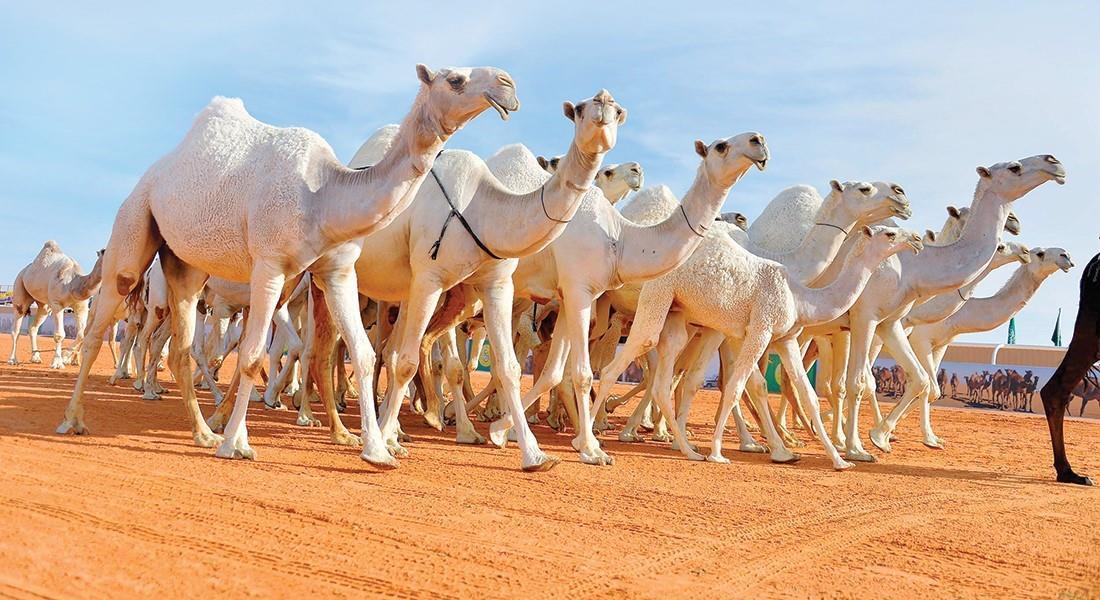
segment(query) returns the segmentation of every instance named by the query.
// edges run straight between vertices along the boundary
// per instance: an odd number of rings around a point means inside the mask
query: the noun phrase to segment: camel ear
[[[947,209],[948,214],[953,218],[959,218],[961,213],[960,213],[959,209],[953,206],[949,205]]]
[[[936,238],[936,234],[933,230],[927,229],[925,233],[925,236],[929,242],[935,242]]]
[[[868,225],[863,225],[861,228],[862,233],[866,236],[868,237],[872,237],[873,233],[871,229]]]
[[[575,106],[570,102],[567,101],[563,103],[563,111],[565,116],[570,120],[575,122],[578,115],[579,115],[579,111],[577,111]]]
[[[540,167],[544,169],[547,169],[549,165],[549,161],[545,157],[541,156],[536,156],[536,160]]]
[[[618,117],[618,124],[623,125],[627,119],[628,112],[626,108],[620,107],[620,113]]]
[[[701,140],[695,140],[694,144],[696,153],[701,157],[704,158],[707,156],[707,147],[705,143]]]
[[[991,173],[989,169],[982,166],[975,168],[978,175],[983,178],[991,178]]]
[[[844,191],[842,185],[835,179],[830,181],[830,185],[833,191],[840,192]]]
[[[430,85],[436,75],[425,65],[419,62],[416,67],[417,74],[420,81],[426,85]]]

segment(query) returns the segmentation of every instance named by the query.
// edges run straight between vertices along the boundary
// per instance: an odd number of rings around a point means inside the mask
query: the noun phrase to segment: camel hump
[[[43,245],[42,250],[46,251],[50,251],[59,252],[61,251],[59,244],[54,240],[47,240]]]

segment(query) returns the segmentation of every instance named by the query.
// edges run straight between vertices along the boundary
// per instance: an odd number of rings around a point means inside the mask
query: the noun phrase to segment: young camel
[[[356,269],[360,294],[379,301],[403,303],[384,353],[389,385],[381,414],[386,442],[400,457],[407,454],[398,442],[398,412],[405,390],[419,368],[423,381],[430,381],[430,361],[426,359],[435,341],[458,323],[466,305],[480,299],[501,392],[510,411],[522,415],[519,391],[519,365],[512,349],[512,274],[518,257],[540,251],[558,237],[574,216],[604,157],[617,141],[617,130],[628,114],[605,89],[588,100],[563,105],[564,114],[574,125],[574,139],[557,172],[539,185],[522,188],[500,182],[481,159],[469,152],[451,151],[438,157],[435,181],[421,190],[409,210],[392,224],[365,241]],[[333,441],[343,444],[346,439],[331,399],[328,359],[333,341],[323,311],[315,309],[313,361],[317,366],[319,392],[329,414]],[[524,471],[551,469],[560,460],[542,452],[525,422],[519,437]],[[457,440],[463,443],[482,443],[464,410],[457,413]],[[445,230],[450,218],[448,198],[465,218],[476,239],[458,223]],[[438,401],[428,385],[427,415],[439,416]],[[448,363],[461,366],[457,356],[447,356]]]
[[[1048,248],[1034,248],[1030,260],[1020,266],[997,293],[988,298],[971,298],[955,313],[940,321],[916,326],[909,336],[909,342],[926,373],[936,373],[949,344],[962,334],[989,331],[1002,325],[1023,308],[1047,277],[1058,271],[1068,272],[1074,265],[1067,252],[1062,248],[1052,247]],[[933,379],[927,391],[915,401],[930,404],[940,397],[940,385]],[[922,410],[921,419],[930,419],[930,411]],[[922,423],[922,427],[930,428],[930,424]]]
[[[598,296],[625,283],[643,281],[662,275],[682,264],[699,245],[732,187],[754,166],[763,171],[770,156],[764,137],[755,131],[713,141],[709,146],[697,140],[694,148],[701,160],[695,179],[678,210],[662,222],[648,226],[639,226],[626,219],[598,194],[586,196],[582,209],[560,238],[545,251],[522,260],[515,274],[517,296],[541,302],[556,298],[561,301],[561,310],[556,321],[549,354],[541,375],[524,397],[525,408],[561,381],[568,367],[578,408],[577,435],[572,442],[583,463],[609,466],[614,460],[603,451],[594,435],[590,396],[592,376],[589,354],[589,333],[592,305]],[[504,446],[514,419],[506,416],[490,425],[490,438],[498,446]]]
[[[359,321],[354,269],[360,246],[353,242],[387,225],[407,207],[449,136],[491,106],[504,118],[519,106],[513,81],[503,70],[488,67],[445,69],[437,73],[420,64],[416,71],[422,85],[392,150],[381,163],[366,172],[344,168],[329,145],[318,134],[302,128],[276,128],[253,119],[239,100],[217,98],[204,110],[179,146],[147,171],[118,212],[102,269],[107,282],[87,333],[99,341],[121,299],[133,291],[158,250],[168,284],[173,335],[169,362],[177,382],[190,382],[189,351],[194,333],[195,303],[208,275],[251,283],[251,319],[239,351],[240,389],[224,440],[213,433],[202,418],[192,385],[180,385],[196,445],[210,447],[220,443],[216,455],[225,458],[254,458],[245,427],[247,401],[259,371],[271,318],[282,297],[291,291],[306,268],[326,291],[336,320],[352,354],[364,401],[364,460],[386,467],[394,464],[375,419],[371,385],[373,354]],[[59,433],[86,433],[82,399],[90,368],[101,345],[94,343],[83,347],[83,364]]]
[[[856,247],[848,257],[841,276],[827,288],[811,289],[794,280],[783,265],[750,254],[723,234],[712,234],[683,266],[642,286],[637,312],[624,350],[601,372],[598,402],[602,402],[628,362],[654,347],[659,358],[650,383],[664,416],[671,420],[676,413],[671,402],[671,379],[675,361],[687,343],[687,326],[694,323],[720,332],[726,337],[742,341],[725,383],[710,454],[706,460],[728,462],[720,452],[725,423],[762,355],[771,346],[777,349],[791,380],[796,384],[805,412],[813,419],[817,434],[836,470],[852,466],[841,458],[824,433],[815,396],[801,364],[797,336],[802,326],[831,320],[851,307],[882,260],[908,249],[920,251],[920,237],[894,228],[864,226]],[[673,434],[679,450],[692,461],[705,459],[688,444],[681,422],[672,420]],[[765,407],[759,407],[766,431],[775,451],[782,448]]]
[[[29,328],[29,335],[31,339],[31,363],[42,363],[37,341],[38,329],[51,312],[56,320],[53,338],[55,342],[55,355],[51,365],[51,369],[62,369],[67,361],[63,354],[64,326],[64,310],[72,308],[76,317],[76,338],[69,359],[75,365],[77,361],[76,350],[82,346],[88,312],[88,300],[100,287],[103,256],[103,250],[98,252],[96,262],[91,272],[85,275],[77,262],[62,252],[56,241],[48,240],[33,261],[20,271],[15,280],[12,299],[14,314],[11,331],[12,347],[8,363],[13,365],[18,364],[18,342],[24,317],[28,316],[32,302],[38,306]],[[97,339],[101,340],[103,334],[101,330]]]

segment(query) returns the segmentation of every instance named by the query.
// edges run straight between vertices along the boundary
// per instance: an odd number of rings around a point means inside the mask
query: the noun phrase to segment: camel
[[[1065,168],[1052,155],[1040,155],[977,169],[979,180],[971,207],[971,215],[959,238],[949,245],[933,247],[918,257],[902,257],[898,262],[890,262],[872,281],[861,300],[855,304],[850,314],[851,339],[847,375],[847,389],[853,391],[846,434],[847,452],[858,460],[868,460],[871,456],[863,450],[856,430],[859,404],[871,353],[872,338],[876,333],[892,356],[905,371],[909,385],[905,394],[889,414],[868,432],[871,440],[881,451],[890,452],[890,437],[899,419],[919,397],[925,397],[931,384],[931,375],[923,370],[908,341],[901,321],[915,300],[959,288],[982,273],[995,254],[1000,231],[1004,228],[1011,203],[1047,181],[1065,182]],[[936,447],[937,438],[930,428],[923,428],[923,442]],[[926,402],[921,405],[922,416],[930,409]],[[922,417],[922,425],[930,425],[930,420]]]
[[[1086,265],[1081,277],[1079,304],[1073,335],[1062,362],[1040,392],[1049,429],[1054,457],[1054,466],[1059,482],[1090,486],[1094,484],[1089,477],[1077,474],[1072,469],[1065,450],[1063,423],[1072,392],[1100,357],[1100,253]]]
[[[911,309],[904,319],[905,326],[910,327],[917,325],[936,323],[948,318],[963,306],[970,297],[977,284],[984,280],[987,275],[998,268],[1014,262],[1026,264],[1032,260],[1029,248],[1022,244],[1012,241],[1000,242],[992,259],[989,264],[974,280],[958,289],[940,294]]]
[[[549,355],[539,378],[524,396],[524,408],[562,381],[567,369],[578,408],[577,435],[572,442],[583,463],[608,466],[614,462],[600,447],[594,435],[590,396],[592,374],[589,353],[589,333],[592,305],[600,294],[629,282],[641,282],[661,275],[681,265],[702,241],[730,190],[753,165],[763,171],[770,156],[764,136],[754,131],[716,140],[708,145],[696,139],[695,150],[701,161],[693,183],[676,211],[659,223],[647,226],[636,225],[624,217],[597,193],[586,196],[582,209],[565,231],[548,249],[520,261],[514,277],[517,296],[540,302],[558,299],[562,307],[555,323]],[[514,419],[505,416],[490,425],[490,440],[498,446],[503,446]]]
[[[636,192],[641,189],[644,183],[644,172],[640,164],[636,162],[628,162],[626,163],[604,165],[595,178],[595,184],[604,193],[604,197],[614,206],[631,192]],[[536,162],[547,172],[553,175],[559,167],[562,156],[553,157],[548,159],[542,156],[536,156]]]
[[[1079,417],[1083,417],[1088,403],[1091,401],[1096,401],[1100,404],[1100,375],[1095,365],[1073,390],[1072,395],[1081,398],[1082,401],[1079,413]]]
[[[483,160],[469,152],[447,151],[438,158],[433,184],[422,189],[406,213],[364,243],[356,268],[360,294],[377,300],[403,303],[385,354],[389,385],[383,408],[383,430],[387,444],[399,455],[407,454],[397,441],[399,399],[419,368],[423,381],[430,380],[428,356],[435,341],[466,318],[464,308],[476,298],[481,301],[494,367],[507,408],[520,415],[519,365],[512,349],[513,272],[516,258],[540,251],[555,240],[571,222],[592,182],[605,154],[615,146],[618,127],[626,121],[627,113],[606,90],[600,90],[595,96],[576,105],[564,102],[563,113],[574,125],[574,140],[554,175],[547,176],[528,152],[528,160],[541,177],[519,185],[497,179]],[[523,431],[519,432],[523,469],[531,471],[550,469],[560,460],[542,452],[523,418]],[[457,440],[466,443],[482,443],[465,411],[457,410]],[[327,382],[322,377],[320,391],[331,420],[333,440],[343,444],[342,427],[332,411]],[[315,324],[318,335],[313,361],[324,361],[331,341],[324,322]],[[459,210],[469,228],[465,230],[457,224],[448,231],[445,225],[451,220],[448,201]],[[438,419],[438,400],[428,385],[427,413]],[[444,356],[449,371],[460,378],[462,365],[457,356]],[[324,320],[323,311],[314,310],[315,319]],[[317,372],[331,372],[322,364]]]
[[[386,226],[408,206],[445,142],[461,127],[490,107],[504,119],[519,106],[512,79],[504,70],[488,67],[443,69],[435,73],[423,64],[416,67],[421,86],[393,148],[379,164],[367,171],[350,170],[339,163],[332,148],[316,133],[300,128],[276,128],[253,119],[239,99],[216,98],[201,112],[181,144],[146,172],[118,212],[103,262],[104,287],[87,331],[94,341],[101,339],[118,304],[138,287],[139,279],[158,251],[168,284],[172,325],[170,364],[176,381],[187,382],[197,297],[209,275],[250,283],[251,317],[238,355],[241,384],[224,440],[213,433],[202,418],[192,386],[180,385],[197,446],[217,446],[216,457],[254,459],[244,426],[248,399],[258,375],[272,316],[281,298],[290,292],[307,268],[326,293],[337,324],[350,349],[364,399],[364,457],[374,465],[394,465],[377,424],[367,371],[374,358],[358,318],[354,265],[360,250],[355,242]],[[81,369],[59,433],[87,433],[82,399],[90,368],[101,344],[84,345]]]
[[[638,310],[624,349],[601,373],[597,402],[603,403],[612,385],[629,361],[655,347],[659,359],[650,383],[664,415],[669,419],[675,414],[670,396],[672,365],[686,343],[686,324],[693,323],[721,332],[725,337],[740,339],[740,348],[725,378],[722,401],[707,461],[728,462],[720,452],[726,420],[765,351],[772,345],[778,351],[790,378],[795,382],[806,413],[814,420],[818,437],[837,470],[849,468],[825,435],[816,399],[802,366],[796,337],[802,326],[829,321],[848,310],[882,260],[908,249],[919,251],[921,237],[895,228],[863,226],[860,238],[839,278],[826,288],[811,289],[796,281],[781,264],[755,256],[720,234],[711,234],[683,266],[644,284],[638,299]],[[765,407],[758,407],[773,453],[772,460],[787,461],[797,458],[784,449]],[[678,449],[691,460],[705,459],[689,445],[681,422],[675,421],[671,424]]]
[[[990,297],[969,299],[956,313],[940,322],[915,326],[909,337],[909,342],[925,372],[935,373],[949,344],[961,334],[989,331],[1004,324],[1027,303],[1047,277],[1058,271],[1068,272],[1073,264],[1067,252],[1061,248],[1032,248],[1032,260],[1019,266],[1000,291]],[[994,402],[1008,407],[1011,388],[1011,376],[999,369],[991,381]],[[922,404],[922,430],[931,432],[931,425],[923,421],[930,418],[930,412],[923,407],[939,396],[939,386],[933,382],[916,400]],[[942,438],[924,439],[926,445],[936,448],[943,448]]]
[[[99,290],[104,250],[97,252],[97,260],[90,273],[84,274],[78,263],[63,252],[55,241],[48,240],[35,258],[17,274],[13,288],[12,303],[14,314],[11,331],[12,348],[8,363],[13,365],[18,364],[18,342],[24,317],[29,315],[31,303],[38,306],[28,331],[31,341],[31,363],[42,363],[37,341],[39,327],[51,313],[54,317],[55,325],[53,336],[55,343],[55,355],[51,364],[51,369],[63,369],[66,362],[77,363],[76,350],[82,346],[88,312],[88,299]],[[65,337],[64,314],[65,309],[72,309],[76,318],[76,338],[70,355],[67,360],[63,351],[63,341]],[[96,340],[102,340],[102,330]]]

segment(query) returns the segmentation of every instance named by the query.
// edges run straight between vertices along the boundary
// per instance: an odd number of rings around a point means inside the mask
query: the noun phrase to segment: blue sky
[[[824,189],[829,179],[893,180],[904,185],[914,205],[913,229],[939,228],[947,204],[966,205],[975,184],[974,166],[1052,152],[1068,166],[1067,185],[1047,184],[1016,204],[1025,230],[1019,240],[1032,246],[1065,246],[1082,266],[1100,247],[1100,46],[1095,33],[1100,7],[1083,3],[948,3],[834,3],[810,8],[801,3],[548,3],[423,3],[408,1],[377,6],[330,3],[319,9],[298,3],[194,2],[157,7],[114,2],[107,10],[82,3],[29,9],[30,2],[8,5],[0,29],[0,201],[5,221],[0,283],[7,284],[50,237],[89,269],[96,250],[105,244],[117,208],[145,169],[181,139],[198,111],[215,95],[240,96],[254,116],[271,124],[305,126],[322,134],[345,160],[377,126],[401,120],[417,88],[413,65],[493,65],[507,69],[516,80],[523,107],[507,124],[488,114],[456,135],[449,145],[488,155],[506,143],[521,141],[540,154],[562,153],[572,133],[560,110],[561,101],[582,99],[606,86],[631,113],[608,162],[640,161],[650,184],[666,183],[679,193],[689,185],[696,163],[691,143],[755,129],[766,134],[774,157],[767,172],[749,176],[733,190],[725,206],[755,216],[780,189],[800,182]],[[1020,343],[1048,344],[1057,308],[1063,308],[1063,333],[1069,338],[1077,300],[1079,270],[1052,276],[1017,320]],[[1006,267],[979,287],[979,296],[995,292],[1012,268]],[[969,339],[1003,341],[1003,330]]]

